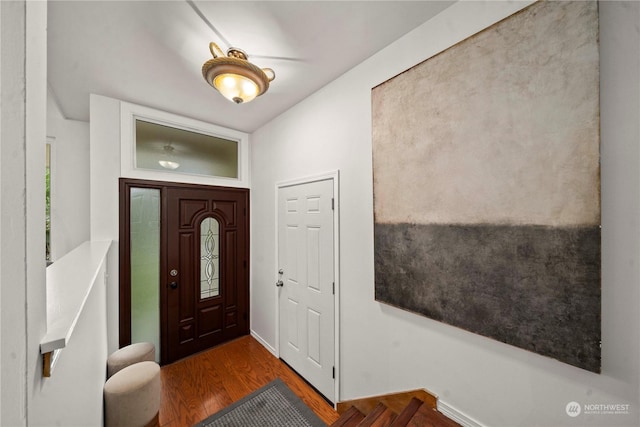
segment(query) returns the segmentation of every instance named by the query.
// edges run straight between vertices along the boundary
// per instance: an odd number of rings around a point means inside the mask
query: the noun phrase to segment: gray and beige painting
[[[600,372],[600,255],[599,82],[597,6],[596,2],[540,2],[372,89],[374,207],[375,225],[375,294],[376,300],[595,372]]]

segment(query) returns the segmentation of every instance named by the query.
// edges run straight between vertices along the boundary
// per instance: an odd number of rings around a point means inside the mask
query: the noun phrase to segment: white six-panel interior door
[[[334,179],[330,178],[292,185],[280,186],[278,192],[278,281],[279,356],[331,401],[335,402],[335,252],[334,242],[336,230],[334,222]]]

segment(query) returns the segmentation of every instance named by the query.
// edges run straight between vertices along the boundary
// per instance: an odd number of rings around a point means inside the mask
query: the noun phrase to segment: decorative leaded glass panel
[[[207,217],[202,222],[200,228],[201,247],[200,256],[200,298],[204,299],[217,296],[219,295],[219,223],[215,218]]]

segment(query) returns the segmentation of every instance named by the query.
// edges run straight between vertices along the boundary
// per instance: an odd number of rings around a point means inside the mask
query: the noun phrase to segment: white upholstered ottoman
[[[105,417],[105,427],[112,427],[123,426],[130,427],[142,427],[158,424],[158,414],[160,405],[161,393],[160,366],[156,363],[151,361],[143,361],[126,367],[120,370],[108,379],[104,387]]]
[[[107,378],[109,378],[120,370],[135,363],[146,361],[155,361],[155,347],[153,343],[147,342],[141,342],[128,345],[116,351],[109,356],[107,360]]]

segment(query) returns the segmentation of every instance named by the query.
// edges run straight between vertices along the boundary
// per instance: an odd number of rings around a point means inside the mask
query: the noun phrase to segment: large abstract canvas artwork
[[[596,2],[538,2],[372,89],[372,99],[375,242],[375,294],[376,300],[594,372],[600,372],[600,254],[600,173],[598,7]]]

